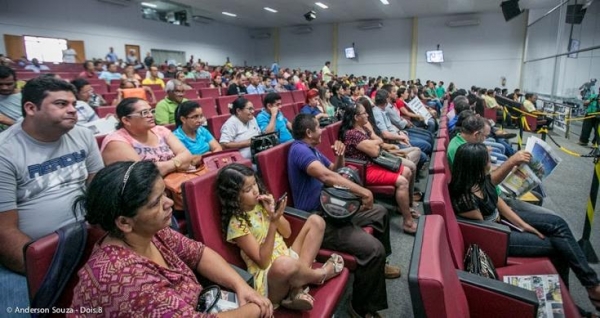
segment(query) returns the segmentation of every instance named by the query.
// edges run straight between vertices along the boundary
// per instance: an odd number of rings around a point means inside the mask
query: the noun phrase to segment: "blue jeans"
[[[433,107],[435,108],[438,114],[441,114],[441,110],[443,106],[441,102],[437,99],[433,99],[435,100],[428,101],[427,104],[428,106]]]
[[[431,145],[435,144],[434,143],[434,137],[433,133],[427,130],[426,129],[413,127],[414,128],[405,129],[410,139],[416,138],[421,139],[427,142]]]
[[[504,154],[508,157],[512,156],[516,151],[514,150],[512,146],[506,139],[500,138],[495,138],[495,141],[499,144],[503,145],[504,147]]]
[[[584,287],[592,287],[600,284],[600,280],[595,272],[589,265],[585,256],[564,219],[547,209],[521,201],[512,199],[506,199],[507,204],[526,222],[535,228],[545,236],[544,240],[540,239],[537,235],[526,232],[521,232],[511,229],[509,244],[509,255],[525,257],[551,256],[555,255],[566,262]]]
[[[30,306],[29,299],[28,289],[26,277],[20,274],[14,272],[0,265],[0,316],[4,316],[4,313],[7,313],[9,306],[13,311],[15,307],[26,308]],[[21,314],[25,316],[29,316],[29,314]],[[15,315],[14,312],[10,315]]]

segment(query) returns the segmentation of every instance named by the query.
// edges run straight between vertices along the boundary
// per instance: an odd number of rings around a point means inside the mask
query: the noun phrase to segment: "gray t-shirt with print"
[[[22,129],[21,121],[0,134],[0,213],[12,210],[18,210],[18,229],[33,239],[37,239],[58,229],[76,220],[75,215],[71,208],[74,199],[83,192],[88,176],[97,172],[104,166],[96,142],[90,130],[85,128],[76,126],[58,140],[54,142],[41,142],[33,138]],[[80,212],[76,219],[82,219]]]

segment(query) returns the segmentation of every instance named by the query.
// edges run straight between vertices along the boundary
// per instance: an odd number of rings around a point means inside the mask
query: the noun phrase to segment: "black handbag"
[[[324,214],[324,219],[328,222],[336,225],[343,224],[350,222],[355,213],[359,211],[362,204],[362,201],[360,197],[350,192],[348,188],[334,185],[333,187],[325,187],[321,190],[320,197],[320,202],[322,210]],[[342,167],[336,171],[345,178],[361,186],[362,182],[356,171],[349,167]]]
[[[319,119],[319,124],[321,128],[331,124],[334,122],[332,118],[328,117],[323,117]]]
[[[393,172],[398,172],[402,164],[402,158],[382,149],[376,158],[372,158],[372,162],[384,168]]]
[[[471,244],[468,249],[465,255],[464,264],[465,271],[484,277],[493,279],[498,280],[498,275],[492,262],[491,258],[476,244]]]
[[[251,150],[251,154],[253,158],[257,154],[263,151],[274,147],[280,143],[279,137],[279,133],[276,131],[270,133],[264,134],[257,136],[251,138],[251,142],[250,146]]]

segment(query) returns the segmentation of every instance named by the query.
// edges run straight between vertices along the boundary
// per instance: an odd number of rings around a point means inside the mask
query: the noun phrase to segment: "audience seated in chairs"
[[[291,122],[284,115],[281,111],[281,96],[277,93],[268,93],[264,98],[263,103],[264,107],[256,117],[257,122],[262,134],[277,132],[279,136],[280,143],[287,142],[293,139],[291,134],[292,126]]]
[[[233,101],[230,108],[231,117],[223,124],[220,131],[221,135],[219,141],[223,148],[224,149],[238,149],[244,158],[251,159],[251,153],[250,144],[251,138],[260,135],[261,131],[254,115],[254,107],[252,103],[243,97],[240,97]]]
[[[100,119],[94,110],[86,101],[89,100],[89,96],[93,93],[93,89],[87,80],[80,78],[71,81],[71,83],[75,88],[77,92],[77,101],[76,105],[77,113],[78,124],[83,124],[91,122]]]
[[[165,88],[165,84],[159,73],[158,67],[154,66],[150,66],[149,72],[147,72],[146,78],[142,81],[142,85],[154,85],[152,84],[160,85],[163,89]]]
[[[315,148],[320,142],[322,131],[316,118],[309,114],[298,114],[294,120],[293,125],[293,135],[295,140],[292,144],[288,157],[288,175],[296,208],[307,211],[320,211],[319,193],[324,184],[331,186],[338,185],[346,187],[353,193],[362,198],[362,211],[356,214],[350,223],[339,226],[327,223],[323,240],[322,247],[355,255],[358,260],[358,264],[355,274],[350,312],[355,317],[378,316],[377,311],[387,309],[387,294],[385,284],[385,278],[396,278],[400,276],[400,269],[386,264],[386,255],[391,255],[391,247],[389,233],[389,217],[384,207],[373,203],[373,197],[371,192],[336,173],[337,169],[344,166],[344,145],[339,141],[335,142],[334,148],[336,159],[335,163],[330,162],[320,151]],[[362,225],[373,227],[374,234],[370,235],[361,229]]]
[[[317,120],[321,120],[321,118],[327,118],[328,114],[324,110],[319,103],[320,98],[318,90],[312,89],[307,92],[306,99],[306,105],[301,108],[300,113],[305,114],[310,114],[314,116]]]
[[[101,72],[98,77],[98,78],[103,80],[106,81],[106,85],[110,85],[111,80],[120,80],[121,78],[121,74],[116,70],[118,69],[117,65],[113,63],[110,63],[106,65],[106,70]]]
[[[24,275],[24,264],[23,247],[28,242],[39,238],[75,221],[81,217],[81,211],[72,212],[70,208],[74,199],[84,191],[86,185],[103,166],[95,140],[90,130],[77,126],[76,93],[72,85],[65,81],[47,77],[38,77],[28,81],[22,92],[24,116],[23,121],[15,124],[0,134],[0,196],[2,200],[0,207],[0,239],[3,243],[0,247],[0,285],[3,291],[0,296],[0,305],[4,308],[29,307],[27,284]]]
[[[400,112],[400,116],[407,117],[409,118],[409,120],[406,127],[409,132],[414,127],[423,128],[433,134],[436,130],[436,123],[433,117],[426,122],[425,122],[423,117],[413,112],[406,107],[406,102],[409,97],[409,93],[406,87],[399,87],[396,93],[397,95],[394,105],[399,112]]]
[[[116,162],[100,171],[86,193],[78,199],[75,205],[87,210],[86,219],[90,224],[99,225],[108,233],[97,244],[87,263],[79,272],[79,281],[74,291],[73,308],[102,308],[101,315],[184,316],[199,316],[198,307],[203,286],[197,280],[195,272],[235,292],[240,300],[240,308],[218,315],[224,317],[269,317],[273,309],[270,301],[256,292],[213,250],[170,229],[173,201],[164,195],[165,187],[160,171],[149,161],[133,162]]]
[[[138,74],[136,74],[134,67],[132,64],[127,64],[121,77],[121,80],[129,81],[133,83],[135,87],[139,87],[141,84],[142,79],[141,78]]]
[[[241,72],[233,76],[229,83],[229,85],[227,91],[227,95],[234,95],[247,94],[247,89],[246,91],[245,83],[247,80],[245,75]]]
[[[182,71],[178,71],[176,74],[175,79],[182,83],[184,90],[192,90],[195,89],[186,83],[186,74]]]
[[[156,105],[156,123],[160,125],[171,124],[175,124],[175,111],[178,105],[183,102],[187,100],[184,96],[185,92],[184,83],[177,80],[170,80],[165,87],[165,91],[167,92],[167,96]]]
[[[217,176],[216,188],[222,207],[222,230],[228,242],[235,243],[240,249],[248,270],[254,277],[255,289],[262,295],[269,298],[275,307],[282,306],[289,309],[305,311],[313,308],[313,299],[305,288],[309,284],[322,284],[341,273],[344,263],[340,255],[334,253],[322,268],[312,269],[312,265],[322,242],[325,225],[323,218],[317,215],[311,215],[306,221],[291,246],[287,246],[283,239],[291,235],[290,224],[283,213],[287,203],[287,198],[277,202],[264,186],[262,182],[251,168],[240,164],[231,164],[222,169]]]
[[[574,237],[566,222],[554,213],[541,207],[536,207],[536,211],[531,211],[509,207],[498,194],[495,182],[489,173],[490,169],[489,155],[486,146],[480,143],[467,143],[462,145],[457,149],[452,166],[452,179],[449,185],[449,189],[453,208],[458,218],[463,218],[498,222],[502,219],[506,220],[522,230],[516,230],[511,227],[511,233],[509,237],[509,256],[547,256],[558,252],[561,258],[565,259],[577,278],[586,289],[591,300],[596,308],[600,310],[600,281],[597,275],[589,265],[583,252]],[[562,277],[564,281],[568,282],[568,277]]]
[[[17,89],[16,84],[17,80],[15,71],[8,67],[0,65],[0,81],[1,85],[0,92],[0,132],[1,132],[14,124],[17,120],[23,116],[21,108],[21,94],[19,89]]]
[[[366,161],[366,176],[365,185],[393,185],[395,188],[395,198],[397,206],[397,211],[402,215],[404,219],[402,228],[405,233],[412,235],[416,233],[416,222],[412,219],[419,216],[418,212],[412,209],[412,199],[414,184],[414,176],[413,172],[416,168],[415,164],[409,160],[404,160],[398,171],[394,172],[387,169],[372,162],[372,159],[380,155],[385,146],[383,140],[369,129],[370,125],[368,119],[368,114],[360,103],[355,106],[346,108],[339,134],[338,139],[345,143],[345,157],[359,160]],[[412,170],[408,167],[412,165]]]
[[[179,105],[176,111],[176,128],[173,133],[192,154],[191,165],[196,167],[201,163],[202,155],[222,151],[222,147],[214,138],[210,132],[204,126],[206,119],[200,106],[196,101],[185,101]]]
[[[116,111],[119,122],[117,130],[106,137],[103,141],[101,151],[103,159],[106,165],[119,161],[150,161],[154,162],[163,176],[176,171],[187,169],[191,162],[192,157],[190,153],[168,128],[156,125],[154,119],[154,111],[146,101],[136,98],[126,98],[117,106]]]
[[[538,111],[536,107],[536,103],[538,98],[538,94],[527,93],[523,102],[522,106],[523,110],[533,115],[537,115],[537,126],[539,127],[543,125],[547,127],[551,127],[554,120],[553,118],[543,115],[542,112]]]

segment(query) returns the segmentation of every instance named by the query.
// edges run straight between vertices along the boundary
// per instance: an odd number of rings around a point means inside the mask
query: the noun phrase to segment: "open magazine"
[[[506,283],[535,292],[539,302],[537,318],[560,318],[565,317],[563,307],[562,297],[560,289],[560,281],[558,275],[554,274],[555,275],[542,275],[520,276],[504,276],[502,280]]]
[[[426,108],[418,97],[414,97],[408,104],[407,102],[407,107],[416,114],[421,116],[422,117],[423,117],[425,123],[427,123],[429,119],[433,118],[432,117],[427,108]]]
[[[532,154],[531,162],[522,164],[515,169],[504,179],[500,185],[501,190],[508,195],[512,197],[519,197],[540,185],[542,180],[551,174],[562,160],[552,149],[545,141],[533,136],[528,138],[525,150]]]

